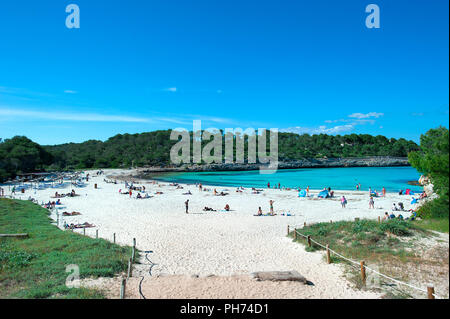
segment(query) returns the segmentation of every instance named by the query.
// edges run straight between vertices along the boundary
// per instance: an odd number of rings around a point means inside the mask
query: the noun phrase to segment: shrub
[[[411,233],[408,229],[408,223],[405,221],[396,219],[392,219],[387,221],[380,224],[380,229],[385,232],[389,232],[395,235],[402,236],[407,236],[411,235]]]

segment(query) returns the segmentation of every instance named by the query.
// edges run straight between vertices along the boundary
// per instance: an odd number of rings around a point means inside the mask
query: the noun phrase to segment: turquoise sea
[[[421,175],[414,168],[410,167],[357,167],[355,168],[324,168],[302,169],[292,169],[278,170],[273,174],[261,174],[257,171],[192,172],[174,173],[163,174],[154,178],[159,180],[173,182],[193,184],[194,183],[202,183],[203,185],[236,186],[266,188],[269,181],[272,187],[279,182],[282,187],[298,188],[297,187],[305,188],[308,186],[312,189],[323,189],[324,187],[341,190],[356,190],[356,184],[361,183],[361,190],[368,190],[370,186],[372,189],[381,191],[382,187],[391,192],[397,192],[401,189],[409,188],[415,191],[421,191],[423,187],[408,185],[407,181],[417,181]]]

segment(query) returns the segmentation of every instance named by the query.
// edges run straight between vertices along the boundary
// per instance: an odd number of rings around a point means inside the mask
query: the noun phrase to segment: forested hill
[[[57,168],[89,168],[94,167],[98,168],[140,166],[165,166],[170,165],[170,149],[177,142],[170,140],[170,130],[145,133],[116,135],[104,142],[93,140],[78,144],[74,143],[43,147],[54,156],[54,163]],[[412,141],[408,141],[404,139],[389,139],[383,136],[373,136],[365,134],[358,135],[354,134],[342,136],[335,136],[322,134],[318,135],[301,135],[290,133],[279,133],[279,161],[291,161],[306,158],[321,158],[326,157],[330,158],[349,157],[383,156],[406,157],[409,152],[419,149],[418,145]]]
[[[170,149],[177,141],[170,141],[170,130],[137,134],[120,134],[110,138],[105,142],[92,140],[81,143],[72,143],[50,146],[41,146],[24,137],[16,137],[2,141],[0,139],[0,180],[13,177],[19,173],[25,173],[38,170],[51,170],[97,168],[114,168],[136,166],[170,166]],[[290,133],[279,133],[279,160],[285,162],[293,161],[307,158],[334,158],[380,156],[406,157],[410,151],[415,151],[419,149],[418,145],[412,141],[408,141],[402,138],[398,139],[389,139],[383,136],[373,136],[365,134],[338,135],[334,136],[322,134],[318,135],[301,135]],[[203,140],[203,144],[209,143]]]

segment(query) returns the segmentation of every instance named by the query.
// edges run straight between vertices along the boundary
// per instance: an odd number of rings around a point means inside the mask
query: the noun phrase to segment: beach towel
[[[329,196],[328,191],[326,190],[324,190],[322,191],[318,194],[319,199],[320,198],[328,198]]]
[[[274,214],[272,215],[268,213],[267,214],[257,215],[252,215],[255,216],[275,216],[278,214]]]

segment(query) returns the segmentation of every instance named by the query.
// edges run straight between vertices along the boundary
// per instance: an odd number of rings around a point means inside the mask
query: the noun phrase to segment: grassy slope
[[[448,268],[448,261],[444,262],[445,258],[441,261],[425,259],[421,256],[420,247],[416,247],[416,243],[422,238],[429,238],[436,236],[427,230],[435,227],[415,221],[410,222],[397,220],[391,220],[380,223],[370,220],[362,220],[353,222],[347,221],[328,223],[320,223],[311,225],[298,230],[301,233],[324,245],[329,244],[331,249],[357,262],[363,260],[369,265],[377,265],[379,271],[404,281],[409,281],[419,266],[423,266],[420,271],[429,267],[438,271],[440,266]],[[349,272],[350,278],[358,287],[362,287],[358,269]],[[386,296],[393,297],[410,297],[411,295],[403,290],[388,291]],[[306,246],[307,251],[323,250],[313,243],[311,248]],[[297,242],[307,245],[306,239],[297,235]],[[332,254],[332,262],[346,262]],[[292,231],[289,237],[293,237]],[[449,276],[447,271],[445,276]]]
[[[126,270],[127,260],[130,256],[131,248],[119,246],[102,239],[94,239],[71,232],[65,232],[52,225],[47,210],[30,202],[5,199],[0,199],[0,233],[29,233],[28,239],[0,238],[0,298],[102,298],[103,294],[99,291],[82,288],[74,288],[70,289],[65,286],[66,277],[71,273],[66,273],[66,266],[72,264],[78,265],[80,270],[80,278],[93,277],[110,277],[119,272]]]
[[[416,222],[419,227],[426,229],[445,233],[449,233],[449,218],[430,218],[422,220]]]
[[[412,230],[419,231],[417,227],[409,222],[396,220],[380,223],[370,220],[361,220],[356,222],[343,221],[339,222],[313,224],[298,231],[305,235],[309,235],[316,241],[322,244],[330,244],[330,248],[347,257],[357,261],[362,260],[376,262],[389,258],[397,258],[401,259],[411,255],[405,249],[408,245],[399,239],[402,237],[412,236]],[[313,251],[321,248],[314,245],[307,250]],[[297,241],[304,243],[305,241],[302,237],[297,236]],[[396,235],[397,236],[389,236],[388,233]]]

